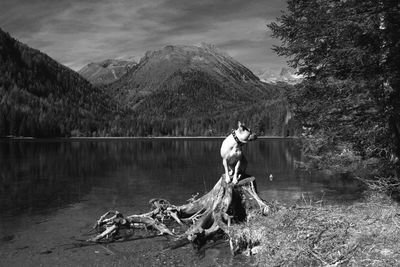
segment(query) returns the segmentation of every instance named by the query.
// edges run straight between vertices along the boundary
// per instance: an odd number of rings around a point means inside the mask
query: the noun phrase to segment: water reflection
[[[165,197],[176,203],[182,203],[193,194],[197,192],[201,194],[211,189],[223,171],[219,154],[221,139],[201,140],[146,140],[129,139],[124,140],[60,141],[0,141],[0,215],[14,216],[22,212],[27,213],[44,212],[55,209],[90,198],[96,199],[98,207],[111,206],[135,206],[139,209],[146,209],[148,199],[155,197]],[[246,146],[244,150],[249,162],[248,172],[256,176],[260,193],[263,198],[270,200],[276,199],[282,202],[298,201],[302,193],[317,195],[324,191],[327,198],[352,200],[359,196],[359,185],[345,177],[335,177],[314,173],[303,173],[295,168],[294,162],[302,158],[295,141],[285,140],[259,140]],[[274,181],[268,179],[269,174],[273,174]]]

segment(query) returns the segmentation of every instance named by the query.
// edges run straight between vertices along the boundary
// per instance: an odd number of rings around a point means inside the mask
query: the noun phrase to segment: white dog
[[[222,143],[220,152],[223,160],[223,164],[225,172],[225,179],[228,184],[231,180],[230,174],[231,176],[233,173],[233,179],[232,181],[235,185],[238,181],[239,175],[244,174],[247,166],[247,161],[243,154],[241,147],[248,142],[257,139],[257,136],[251,132],[252,131],[239,121],[238,124],[238,129],[232,131],[232,132]]]

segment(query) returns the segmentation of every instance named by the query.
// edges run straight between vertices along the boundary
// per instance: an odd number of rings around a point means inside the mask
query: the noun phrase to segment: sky
[[[279,69],[286,66],[286,59],[278,57],[272,49],[272,45],[278,45],[279,41],[271,37],[271,33],[266,25],[276,19],[286,7],[286,0],[0,0],[0,27],[20,41],[47,54],[59,62],[77,71],[86,64],[110,58],[133,58],[137,61],[149,50],[158,50],[167,45],[198,45],[203,42],[213,44],[255,72],[271,69]]]

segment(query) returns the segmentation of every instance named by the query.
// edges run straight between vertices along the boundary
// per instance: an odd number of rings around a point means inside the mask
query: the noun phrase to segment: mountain
[[[108,84],[118,79],[125,74],[138,63],[133,59],[121,60],[123,59],[107,59],[100,62],[96,62],[90,63],[79,70],[78,73],[80,74],[94,85],[99,85]]]
[[[258,72],[257,75],[261,81],[266,83],[275,84],[279,82],[283,82],[285,83],[292,84],[292,85],[300,82],[302,78],[300,77],[302,76],[297,75],[295,70],[291,68],[287,68],[285,67],[277,71],[278,70],[275,70],[269,69],[261,71]]]
[[[112,100],[99,89],[94,87],[77,73],[57,62],[45,54],[22,43],[13,38],[7,33],[0,29],[0,136],[25,136],[48,137],[78,135],[95,135],[101,131],[107,123],[105,114],[110,114]]]
[[[130,71],[120,79],[109,86],[113,94],[126,104],[132,107],[140,104],[143,97],[164,91],[174,91],[179,87],[185,87],[186,84],[193,81],[217,83],[220,89],[219,93],[225,94],[220,99],[227,99],[245,101],[266,98],[275,92],[274,87],[269,87],[261,83],[259,79],[251,71],[235,60],[227,55],[219,51],[214,47],[210,45],[202,45],[201,47],[191,46],[167,46],[160,50],[147,52],[135,68]],[[196,89],[190,89],[191,93],[197,92]]]
[[[247,68],[229,56],[210,45],[199,46],[167,46],[160,50],[147,52],[137,65],[118,80],[104,87],[105,91],[117,102],[130,119],[122,119],[124,125],[120,128],[128,128],[128,132],[137,135],[192,135],[225,134],[240,119],[263,129],[264,134],[281,134],[285,114],[287,110],[287,106],[282,96],[283,86],[265,84]]]
[[[212,46],[204,45],[200,47],[188,46],[168,46],[158,51],[148,52],[135,67],[131,68],[117,80],[107,85],[94,86],[80,75],[72,70],[60,64],[45,54],[18,41],[0,29],[0,136],[22,136],[45,137],[70,136],[165,136],[220,135],[228,133],[240,120],[244,121],[259,133],[269,135],[286,135],[291,128],[288,120],[290,113],[283,93],[287,88],[282,84],[270,85],[262,82],[249,70],[241,64]],[[114,62],[104,61],[107,67]]]

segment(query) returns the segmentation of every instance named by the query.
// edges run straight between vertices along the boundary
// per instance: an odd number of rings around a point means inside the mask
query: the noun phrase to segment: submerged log
[[[190,199],[189,203],[179,206],[173,205],[164,199],[151,199],[152,210],[150,212],[138,215],[132,215],[125,217],[117,211],[109,211],[100,217],[96,223],[94,228],[98,230],[98,234],[87,241],[94,242],[102,242],[113,241],[117,239],[122,229],[134,229],[139,228],[152,229],[158,231],[160,235],[169,235],[179,239],[186,239],[199,247],[218,233],[227,235],[231,241],[231,225],[237,223],[244,222],[251,210],[258,209],[261,215],[267,215],[270,211],[270,206],[257,195],[255,184],[255,178],[249,176],[242,179],[236,184],[225,182],[224,173],[211,191],[197,199]],[[164,222],[169,223],[174,222],[184,230],[180,233],[176,233],[175,228],[171,231]],[[232,242],[230,242],[232,252],[237,251]]]

